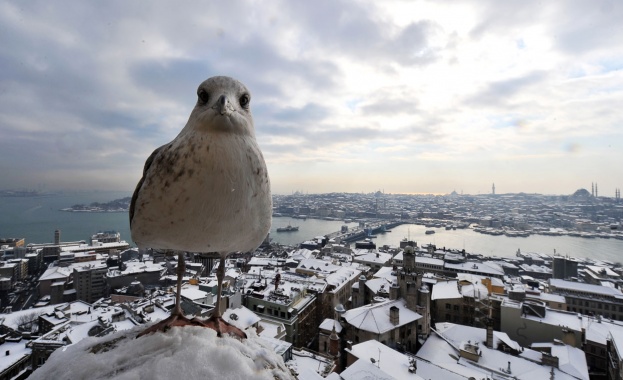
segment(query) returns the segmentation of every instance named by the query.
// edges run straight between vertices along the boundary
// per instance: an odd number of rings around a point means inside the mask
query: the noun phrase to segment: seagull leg
[[[178,252],[177,281],[177,288],[175,305],[169,317],[151,326],[138,334],[137,338],[157,331],[166,332],[172,327],[179,326],[181,327],[190,325],[199,326],[203,326],[202,323],[194,319],[188,319],[183,313],[181,306],[181,293],[183,278],[185,271],[185,267],[184,252]]]
[[[221,313],[222,284],[225,274],[225,256],[221,255],[219,266],[216,273],[218,285],[217,296],[214,312],[211,317],[204,322],[204,326],[212,329],[217,332],[217,336],[221,337],[226,334],[242,339],[246,339],[246,335],[243,331],[227,322],[222,318]]]
[[[215,306],[215,310],[213,316],[219,318],[222,316],[221,311],[222,287],[222,284],[224,279],[225,273],[225,258],[221,257],[218,269],[216,274],[218,283],[217,298]]]

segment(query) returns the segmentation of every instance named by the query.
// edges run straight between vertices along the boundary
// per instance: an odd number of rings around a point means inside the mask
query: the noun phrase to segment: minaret
[[[594,198],[595,194],[595,186],[593,182],[591,184],[591,194]]]
[[[495,195],[495,185],[493,182],[492,187],[492,195]]]
[[[596,182],[595,185],[595,197],[598,197],[598,186]]]

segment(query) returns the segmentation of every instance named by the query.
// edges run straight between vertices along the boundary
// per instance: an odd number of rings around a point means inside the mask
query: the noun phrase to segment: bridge
[[[387,222],[375,222],[367,223],[362,227],[358,227],[354,229],[350,229],[346,232],[338,231],[325,235],[330,240],[334,240],[339,243],[345,242],[346,243],[364,239],[378,233],[382,233],[395,227],[407,223],[406,221],[393,221]]]

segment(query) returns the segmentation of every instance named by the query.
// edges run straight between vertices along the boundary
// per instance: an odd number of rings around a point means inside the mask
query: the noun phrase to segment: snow
[[[479,274],[485,274],[493,276],[503,276],[504,272],[502,268],[497,263],[489,262],[482,263],[478,262],[468,262],[456,264],[445,262],[445,268],[458,272],[472,273]]]
[[[31,349],[26,347],[26,343],[29,341],[22,341],[20,342],[4,342],[1,346],[3,353],[0,357],[0,372],[4,371],[9,367],[25,356],[30,354]]]
[[[292,349],[292,360],[287,362],[287,366],[293,370],[297,375],[297,378],[300,378],[302,374],[308,373],[306,379],[312,379],[315,377],[309,375],[312,371],[319,375],[327,373],[325,372],[334,367],[333,361],[326,357],[313,352],[308,351],[305,349],[300,350]]]
[[[481,283],[471,284],[461,286],[461,292],[463,296],[477,299],[482,300],[487,298],[488,294],[488,290],[486,286]]]
[[[239,307],[234,309],[227,309],[223,314],[223,319],[242,330],[245,330],[259,322],[262,319],[244,306]]]
[[[419,314],[407,308],[403,299],[384,302],[383,303],[367,305],[346,311],[342,317],[351,325],[359,329],[379,334],[392,330],[400,326],[404,326],[423,317]],[[389,318],[389,310],[392,306],[396,306],[399,310],[399,321],[398,325],[392,324]]]
[[[363,360],[358,360],[341,373],[342,379],[347,380],[392,380],[397,379],[385,373],[381,370],[375,365],[370,362]],[[419,379],[415,377],[413,378],[419,380]]]
[[[483,343],[486,336],[486,330],[473,327],[446,323],[437,323],[435,333],[430,336],[426,342],[418,352],[417,357],[434,363],[451,371],[467,377],[472,376],[478,379],[485,377],[490,378],[511,378],[506,371],[507,363],[511,363],[511,375],[520,380],[549,379],[552,368],[526,359],[539,359],[539,354],[525,347],[520,357],[514,356],[495,349],[487,348]],[[588,379],[588,373],[585,360],[581,360],[583,354],[581,350],[566,346],[565,351],[556,352],[562,356],[561,363],[564,368],[553,368],[555,379]],[[476,344],[479,353],[478,360],[475,362],[460,355],[458,348],[463,347],[466,343]],[[493,346],[497,347],[499,340],[506,341],[510,340],[503,333],[495,332]],[[574,365],[568,363],[575,361],[579,362]],[[516,342],[513,347],[518,348]]]
[[[462,294],[459,292],[458,285],[458,281],[448,281],[444,282],[437,282],[433,287],[432,291],[431,300],[446,299],[457,299],[462,298]]]
[[[551,354],[559,359],[559,364],[558,369],[579,379],[589,380],[587,361],[584,352],[580,349],[568,345],[549,343],[540,343],[536,345],[534,343],[531,347],[550,348]]]
[[[550,286],[556,288],[557,291],[568,291],[580,294],[590,294],[614,297],[617,298],[623,298],[623,293],[618,289],[611,288],[598,285],[588,284],[569,281],[557,279],[549,279]]]
[[[375,278],[385,278],[388,282],[392,283],[396,281],[397,279],[396,273],[393,267],[381,267],[377,272],[373,274],[374,279]]]
[[[333,264],[327,261],[317,259],[313,258],[307,258],[301,260],[297,268],[299,268],[327,274],[331,273],[335,273],[335,272],[342,267]]]
[[[413,380],[424,379],[462,380],[466,377],[448,371],[443,368],[422,360],[416,360],[416,374],[409,372],[409,368],[412,364],[408,356],[390,348],[374,340],[370,340],[353,346],[349,353],[361,361],[371,363],[371,358],[375,359],[374,365],[384,373],[384,376],[399,379],[409,379]],[[361,362],[358,366],[363,364]],[[363,366],[369,368],[369,366]]]
[[[325,280],[327,284],[335,286],[336,289],[340,288],[340,286],[347,283],[357,276],[361,274],[361,272],[355,269],[346,267],[339,267],[339,269],[333,273],[326,276]]]
[[[261,331],[257,334],[263,338],[267,337],[270,338],[275,338],[280,339],[285,337],[285,327],[283,323],[265,319],[261,319],[259,322],[259,326],[258,330]]]
[[[165,333],[155,333],[139,338],[135,337],[144,327],[113,334],[100,338],[87,338],[74,345],[55,351],[44,365],[33,373],[29,379],[35,380],[60,379],[155,379],[205,378],[242,379],[294,379],[280,357],[252,331],[247,331],[248,339],[241,341],[231,337],[217,338],[215,331],[207,328],[189,326],[181,328],[176,326]]]
[[[342,330],[342,326],[339,321],[332,319],[326,318],[328,319],[324,319],[324,320],[319,327],[319,330],[332,331],[335,326],[336,333],[340,334]]]

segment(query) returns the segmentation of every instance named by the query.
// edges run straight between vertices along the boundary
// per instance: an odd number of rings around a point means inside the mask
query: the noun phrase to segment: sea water
[[[122,239],[133,245],[130,233],[128,212],[69,212],[60,210],[76,204],[89,204],[93,202],[107,202],[132,195],[128,192],[90,192],[88,193],[65,193],[33,197],[0,197],[0,238],[25,238],[27,243],[49,243],[53,241],[55,229],[61,230],[61,241],[88,241],[95,232],[112,230],[120,232]],[[470,229],[446,230],[442,228],[435,228],[436,234],[425,235],[426,226],[406,224],[394,228],[390,233],[378,234],[373,240],[379,247],[384,245],[397,246],[404,237],[416,241],[419,245],[432,243],[442,248],[464,249],[469,252],[490,256],[513,257],[517,251],[567,255],[577,257],[584,257],[615,262],[623,261],[623,240],[597,238],[589,239],[580,237],[532,235],[528,237],[513,237],[486,235],[475,232]],[[273,241],[282,244],[295,246],[304,241],[340,230],[343,225],[356,229],[358,224],[307,218],[306,220],[286,217],[274,217],[269,235]],[[299,226],[298,232],[276,232],[276,228],[288,226]]]

